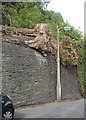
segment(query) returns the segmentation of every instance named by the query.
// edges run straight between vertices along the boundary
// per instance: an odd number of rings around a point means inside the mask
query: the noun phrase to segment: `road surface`
[[[17,108],[15,114],[15,118],[84,118],[84,99],[79,99],[81,100],[69,101],[57,102],[45,104],[43,105],[34,106],[30,107],[23,107]]]

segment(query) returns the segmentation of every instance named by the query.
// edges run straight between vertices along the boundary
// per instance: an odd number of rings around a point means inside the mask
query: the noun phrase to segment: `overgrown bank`
[[[85,78],[86,80],[85,67],[85,42],[84,41],[80,42],[82,41],[76,41],[78,42],[74,42],[74,46],[76,50],[78,57],[78,71],[81,84],[81,91],[84,98],[86,95],[86,82]]]
[[[44,10],[43,7],[44,4],[41,2],[37,3],[33,2],[29,3],[31,2],[6,2],[8,3],[4,2],[6,3],[2,3],[2,19],[3,17],[2,24],[5,25],[15,27],[19,28],[19,27],[23,28],[27,28],[31,29],[35,27],[34,26],[38,23],[45,23],[49,24],[52,30],[52,37],[55,41],[56,40],[57,34],[57,26],[62,27],[66,26],[66,25],[71,27],[71,30],[69,31],[64,31],[63,28],[60,32],[60,35],[61,37],[66,35],[71,37],[73,41],[74,46],[77,52],[79,59],[78,63],[80,79],[82,84],[82,88],[81,88],[84,93],[85,93],[86,89],[86,84],[85,80],[84,67],[85,62],[84,57],[84,51],[83,47],[84,45],[83,40],[83,36],[80,31],[77,30],[67,22],[64,22],[64,20],[61,14],[60,13],[56,13],[53,11]]]

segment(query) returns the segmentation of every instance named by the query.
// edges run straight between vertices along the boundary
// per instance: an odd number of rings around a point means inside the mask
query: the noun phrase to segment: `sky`
[[[60,12],[64,20],[64,21],[68,21],[70,24],[71,25],[75,27],[77,29],[83,32],[84,34],[84,3],[86,0],[51,0],[51,1],[48,6],[47,8],[48,10],[52,10],[56,12]]]

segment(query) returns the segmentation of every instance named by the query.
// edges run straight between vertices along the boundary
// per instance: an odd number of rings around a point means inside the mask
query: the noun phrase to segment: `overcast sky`
[[[86,0],[51,0],[51,2],[49,4],[47,9],[50,10],[52,10],[56,12],[60,12],[63,17],[64,20],[66,21],[66,20],[77,29],[78,29],[83,32],[84,32],[84,3]]]

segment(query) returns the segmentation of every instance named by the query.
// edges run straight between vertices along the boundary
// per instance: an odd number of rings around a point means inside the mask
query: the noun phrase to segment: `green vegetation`
[[[84,38],[81,32],[77,30],[67,22],[64,22],[64,20],[61,14],[60,13],[56,13],[53,11],[49,11],[45,9],[49,3],[50,2],[46,2],[46,0],[43,0],[43,2],[15,2],[9,3],[7,2],[3,3],[2,10],[2,19],[3,17],[2,24],[5,25],[17,27],[30,28],[34,28],[37,23],[45,23],[49,24],[52,30],[52,38],[54,42],[55,43],[57,35],[57,26],[62,27],[66,26],[70,26],[71,28],[71,30],[70,31],[66,31],[62,30],[60,32],[60,36],[62,37],[66,35],[71,37],[73,41],[74,46],[77,52],[79,58],[79,62],[78,63],[80,76],[81,82],[84,87],[83,88],[82,86],[83,92],[85,87],[85,91],[86,89],[86,83],[84,75],[84,63],[85,65],[84,60],[85,62],[84,57],[84,41],[83,43]]]
[[[49,4],[45,2],[44,3],[42,2],[14,2],[10,3],[6,2],[8,3],[3,3],[2,11],[3,11],[2,13],[3,21],[2,21],[4,25],[12,26],[17,27],[30,28],[34,28],[34,26],[38,23],[46,23],[50,25],[52,30],[53,38],[54,39],[56,39],[57,33],[56,34],[57,30],[57,24],[59,27],[63,27],[67,25],[71,27],[71,31],[70,32],[68,31],[61,30],[60,35],[62,36],[66,35],[65,34],[69,36],[74,40],[76,41],[77,40],[82,40],[83,38],[82,34],[67,22],[65,23],[63,18],[61,14],[59,13],[55,13],[54,11],[50,11],[46,10],[43,9],[46,3],[46,6]]]
[[[86,79],[85,81],[86,75],[84,73],[86,72],[84,71],[85,69],[84,70],[85,66],[84,68],[85,63],[84,50],[85,46],[84,45],[84,40],[83,42],[81,41],[75,41],[74,43],[74,47],[76,50],[78,57],[78,71],[81,85],[81,89],[82,93],[86,93]]]

